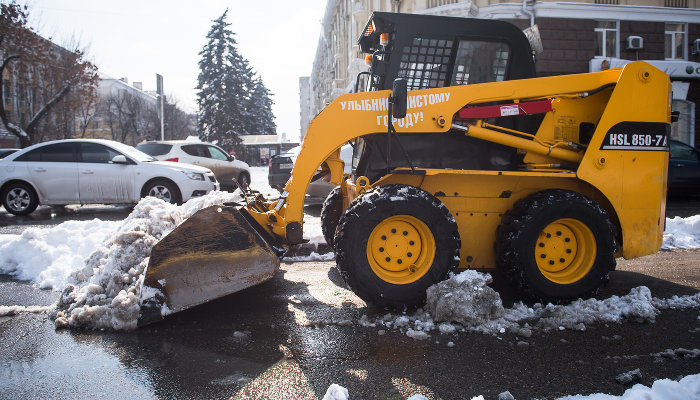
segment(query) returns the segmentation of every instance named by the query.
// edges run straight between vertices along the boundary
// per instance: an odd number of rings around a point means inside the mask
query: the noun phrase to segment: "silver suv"
[[[162,161],[170,161],[191,164],[205,167],[211,169],[214,173],[221,186],[221,190],[234,191],[237,187],[233,180],[237,180],[241,186],[247,187],[250,183],[251,176],[248,164],[235,158],[227,153],[221,148],[211,143],[180,140],[154,141],[143,142],[137,145],[137,149]]]

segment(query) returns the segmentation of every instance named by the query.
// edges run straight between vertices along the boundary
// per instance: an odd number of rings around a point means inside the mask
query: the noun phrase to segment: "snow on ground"
[[[194,199],[179,207],[149,198],[142,200],[125,220],[120,222],[88,221],[69,221],[49,229],[28,228],[22,235],[7,235],[0,237],[0,272],[14,275],[19,279],[30,280],[38,286],[63,291],[52,315],[58,326],[65,326],[104,329],[133,329],[140,309],[141,283],[152,245],[203,206],[238,200],[238,194],[215,192],[202,198]],[[567,305],[537,304],[531,307],[519,303],[508,309],[504,308],[499,294],[488,286],[491,276],[474,271],[464,271],[428,289],[426,307],[410,315],[388,315],[372,320],[366,316],[358,321],[359,325],[398,330],[419,341],[435,334],[452,334],[458,332],[479,332],[496,335],[509,331],[526,338],[539,331],[544,332],[559,329],[585,330],[587,325],[604,322],[653,321],[661,310],[671,308],[700,308],[700,294],[656,300],[646,287],[633,288],[628,295],[600,300],[595,299],[579,300]],[[700,247],[700,215],[695,217],[668,219],[663,248]],[[251,187],[272,199],[277,192],[267,184],[267,168],[253,167]],[[323,242],[319,218],[305,217],[305,237],[318,244]],[[21,312],[46,312],[40,308],[19,308],[13,307],[0,308],[0,316]],[[309,256],[295,257],[289,261],[333,259],[333,254],[319,254],[315,252]],[[319,325],[333,325],[335,321],[320,321]]]
[[[558,400],[696,400],[700,399],[700,374],[695,374],[684,377],[678,381],[667,379],[656,380],[650,388],[641,384],[637,384],[627,390],[620,396],[599,393],[588,395],[576,395],[560,397]],[[350,395],[347,389],[337,384],[331,384],[322,400],[346,400],[350,399]],[[513,399],[515,398],[507,391],[499,394],[498,399]],[[420,394],[415,394],[407,400],[424,400],[428,398]],[[475,396],[470,400],[484,400],[484,396]]]
[[[120,222],[90,221],[69,221],[48,229],[30,228],[20,235],[0,235],[0,273],[10,274],[22,280],[30,280],[38,286],[62,291],[56,304],[50,307],[28,306],[0,306],[0,317],[26,312],[43,312],[51,314],[57,327],[79,327],[95,329],[134,329],[139,314],[143,273],[152,247],[158,240],[199,209],[211,205],[238,200],[238,195],[216,192],[202,198],[192,200],[181,206],[174,206],[153,198],[143,199],[125,220]],[[357,321],[318,321],[316,326],[353,324],[376,328],[381,335],[388,329],[397,330],[416,340],[426,339],[435,334],[457,334],[461,332],[479,332],[496,335],[510,332],[525,340],[538,332],[569,329],[584,331],[587,325],[598,323],[619,323],[631,320],[652,322],[663,309],[700,308],[700,294],[662,299],[654,298],[647,287],[633,288],[629,294],[601,300],[593,299],[579,300],[567,305],[538,304],[529,307],[521,302],[505,309],[498,293],[489,287],[490,275],[474,271],[464,271],[428,289],[426,307],[412,314],[387,315],[371,320],[366,315]],[[579,395],[562,398],[568,400],[700,399],[700,375],[690,375],[678,381],[658,380],[650,388],[637,384],[620,396],[597,394],[586,396]],[[663,249],[700,248],[700,216],[667,219]],[[251,186],[270,199],[278,193],[267,184],[265,167],[253,167]],[[304,232],[311,243],[323,243],[319,218],[305,217]],[[324,398],[331,399],[349,399],[348,390],[338,385],[332,385]],[[699,357],[700,349],[668,349],[670,356]],[[305,257],[297,257],[291,261],[333,259],[333,255],[313,253]],[[634,371],[629,371],[629,379],[635,379]],[[418,393],[411,400],[424,399]]]
[[[119,222],[94,219],[90,221],[68,221],[49,229],[41,228],[29,228],[20,235],[3,235],[0,239],[0,273],[10,274],[21,280],[32,280],[39,288],[56,288],[65,285],[67,276],[74,270],[78,269],[89,255],[110,236],[111,232],[118,228]]]
[[[672,219],[668,218],[666,220],[666,225],[663,237],[663,242],[662,249],[681,249],[700,248],[700,215],[685,218],[677,217]]]
[[[644,286],[633,288],[626,296],[613,296],[604,300],[592,299],[580,299],[566,305],[542,304],[538,303],[530,307],[520,302],[509,308],[504,308],[499,294],[487,285],[491,280],[490,274],[467,270],[428,288],[425,307],[411,314],[389,314],[373,319],[363,316],[359,323],[366,327],[398,330],[416,340],[428,339],[433,334],[451,334],[459,332],[478,332],[495,335],[511,332],[522,338],[528,338],[538,332],[546,332],[554,330],[572,330],[585,331],[588,325],[600,323],[621,323],[626,321],[647,322],[654,322],[657,315],[664,309],[700,308],[700,293],[667,299],[659,299],[652,297],[650,290]]]

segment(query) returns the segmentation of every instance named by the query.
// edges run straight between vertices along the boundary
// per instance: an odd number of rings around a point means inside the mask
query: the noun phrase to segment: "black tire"
[[[21,182],[7,184],[2,193],[2,203],[7,212],[19,216],[27,215],[35,211],[39,204],[39,197],[31,185]]]
[[[181,195],[177,186],[170,182],[162,179],[157,179],[147,183],[144,187],[142,193],[142,197],[150,196],[155,197],[172,204],[179,204],[183,201]]]
[[[457,224],[446,206],[432,195],[416,187],[401,185],[388,185],[375,188],[359,198],[355,199],[341,217],[335,238],[337,266],[346,283],[358,296],[367,302],[387,306],[407,306],[423,304],[427,288],[445,279],[448,273],[458,267],[460,242]],[[387,263],[369,254],[387,254]],[[413,227],[419,239],[414,241],[407,239],[415,237]],[[391,228],[393,223],[399,230],[384,231]],[[405,229],[398,224],[404,224],[409,228]],[[398,245],[402,243],[403,253]]]
[[[335,237],[340,218],[343,212],[342,204],[343,200],[341,188],[340,186],[336,186],[327,196],[323,203],[320,218],[322,232],[327,244],[333,248],[335,241]]]
[[[617,247],[615,229],[606,211],[595,201],[579,193],[560,189],[554,189],[535,193],[517,202],[512,209],[505,214],[497,230],[497,239],[495,247],[498,265],[510,282],[526,296],[532,299],[545,302],[559,302],[595,296],[599,288],[608,281],[609,274],[616,266],[615,255]]]

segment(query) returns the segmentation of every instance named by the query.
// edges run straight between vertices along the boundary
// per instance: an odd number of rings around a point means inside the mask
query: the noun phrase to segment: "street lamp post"
[[[157,91],[159,102],[160,108],[159,112],[160,116],[160,123],[161,141],[165,140],[164,137],[164,105],[163,82],[163,78],[161,74],[156,74],[157,84]]]

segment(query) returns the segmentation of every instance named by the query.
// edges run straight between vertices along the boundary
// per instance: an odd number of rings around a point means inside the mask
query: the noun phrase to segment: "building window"
[[[686,25],[677,23],[665,23],[665,59],[686,59]]]
[[[688,8],[688,0],[664,0],[664,7],[679,8]]]
[[[10,104],[12,100],[12,95],[11,90],[10,81],[6,79],[3,82],[4,87],[3,88],[4,96],[4,100],[6,104],[7,105],[11,105]]]
[[[595,57],[618,57],[618,21],[595,21]]]

